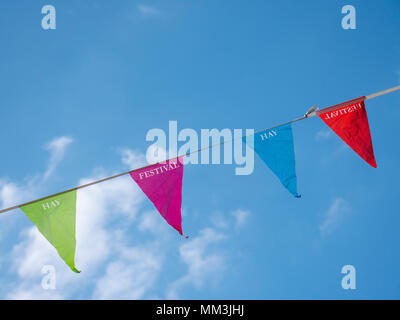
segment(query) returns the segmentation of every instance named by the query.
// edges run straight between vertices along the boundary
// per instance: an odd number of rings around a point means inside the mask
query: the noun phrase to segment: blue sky
[[[27,200],[57,192],[97,178],[140,166],[149,143],[144,138],[151,128],[167,129],[169,120],[178,120],[178,128],[246,128],[263,129],[300,116],[313,104],[325,107],[398,85],[400,81],[399,1],[260,1],[80,1],[20,1],[1,1],[0,8],[0,107],[2,156],[0,160],[0,203],[2,208]],[[400,297],[399,218],[397,182],[400,178],[397,121],[400,115],[400,94],[394,93],[366,102],[378,169],[369,167],[316,117],[293,125],[300,199],[292,198],[258,157],[252,176],[236,176],[233,165],[190,165],[185,167],[183,186],[183,230],[192,237],[186,241],[166,224],[132,181],[125,177],[78,192],[76,266],[83,271],[78,275],[71,272],[19,209],[0,216],[0,297],[4,299],[23,298],[83,299],[363,299],[394,299]],[[44,31],[41,27],[41,7],[48,3],[57,9],[57,30]],[[357,290],[342,290],[340,268],[348,264],[354,265],[357,272]],[[342,30],[341,7],[352,4],[357,10],[357,30]],[[42,265],[54,265],[57,272],[57,290],[42,290]]]

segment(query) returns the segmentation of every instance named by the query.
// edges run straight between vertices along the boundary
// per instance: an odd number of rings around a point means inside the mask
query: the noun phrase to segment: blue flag
[[[243,141],[253,148],[256,152],[266,164],[280,180],[284,187],[296,197],[301,197],[297,192],[297,181],[295,165],[295,158],[293,138],[291,123],[273,129],[265,130],[254,135],[254,142],[246,141],[246,137],[243,137]]]

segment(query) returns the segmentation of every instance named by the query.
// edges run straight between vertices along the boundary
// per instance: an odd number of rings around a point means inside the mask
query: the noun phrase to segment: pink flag
[[[183,169],[183,157],[177,157],[179,158],[169,160],[161,164],[157,164],[130,173],[131,176],[147,196],[153,203],[159,212],[170,225],[174,228],[182,235],[181,218],[182,189]]]

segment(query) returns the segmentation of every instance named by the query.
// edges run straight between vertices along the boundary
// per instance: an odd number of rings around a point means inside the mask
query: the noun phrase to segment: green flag
[[[57,250],[60,256],[73,271],[79,273],[75,266],[74,260],[75,256],[76,241],[75,236],[76,214],[76,205],[77,191],[73,190],[62,194],[44,199],[21,207],[22,210],[27,216],[37,227],[44,236]]]

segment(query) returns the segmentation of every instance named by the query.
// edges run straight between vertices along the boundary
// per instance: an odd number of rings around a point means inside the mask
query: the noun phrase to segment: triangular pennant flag
[[[350,147],[363,159],[374,168],[377,167],[374,155],[370,132],[367,114],[363,100],[350,105],[335,109],[329,108],[329,111],[321,110],[318,114],[321,119]],[[354,100],[360,100],[361,98]]]
[[[182,189],[183,169],[183,157],[178,157],[178,158],[167,161],[163,163],[153,165],[130,173],[131,176],[151,201],[164,219],[182,235],[181,218]]]
[[[260,132],[254,135],[254,142],[250,142],[243,136],[243,140],[251,146],[266,164],[280,180],[284,187],[296,197],[301,197],[297,192],[297,181],[295,165],[295,158],[293,138],[291,123],[282,126]]]
[[[76,206],[77,190],[72,190],[74,191],[67,192],[22,206],[21,209],[26,215],[37,227],[43,235],[56,249],[59,255],[74,272],[79,273],[75,266],[74,262],[76,245],[75,233],[76,219]]]

